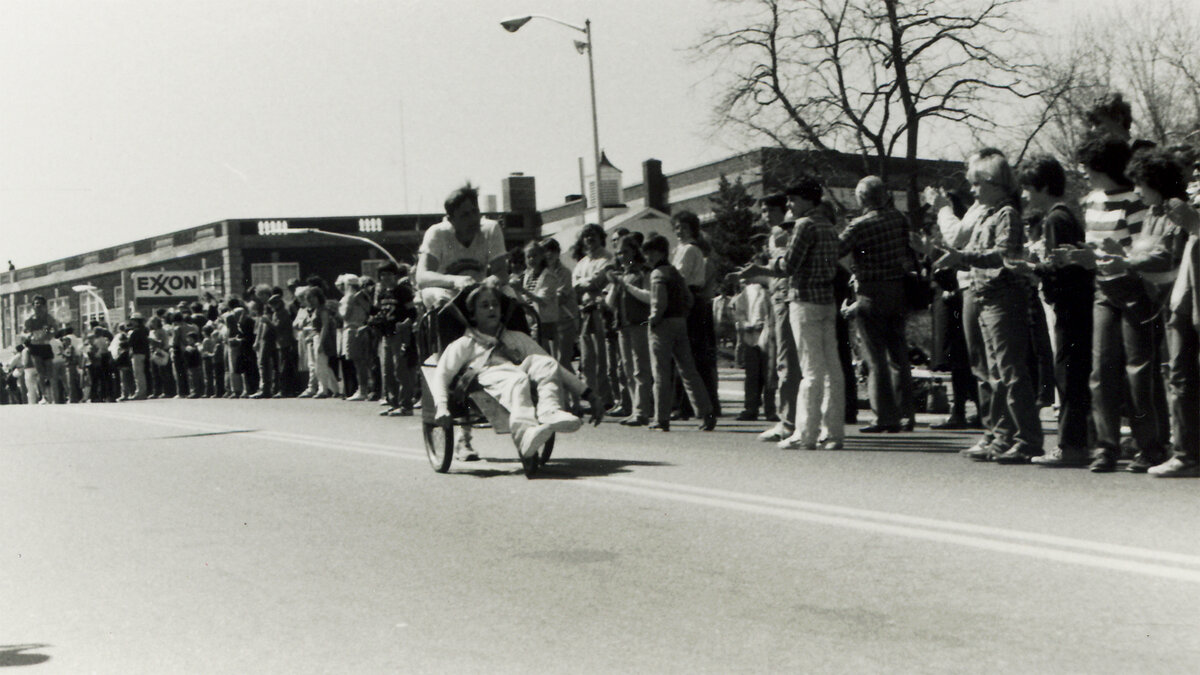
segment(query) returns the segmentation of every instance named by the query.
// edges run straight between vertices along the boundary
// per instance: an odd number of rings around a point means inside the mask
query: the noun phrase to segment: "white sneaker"
[[[345,400],[350,401],[364,401],[368,399],[363,395],[361,390],[357,390],[352,396],[346,398]]]
[[[580,429],[583,423],[582,419],[564,410],[557,410],[552,413],[542,418],[543,424],[549,425],[554,432],[572,433]]]
[[[551,424],[541,424],[525,431],[521,440],[520,454],[523,459],[536,457],[540,454],[543,447],[555,430]]]
[[[455,445],[455,460],[462,462],[480,461],[480,458],[467,439],[459,435]]]
[[[790,450],[795,449],[814,450],[818,447],[815,442],[807,442],[797,435],[793,435],[777,442],[777,447],[781,449]]]
[[[1192,464],[1188,464],[1176,457],[1172,458],[1156,466],[1149,468],[1147,473],[1153,476],[1160,477],[1200,477],[1200,465]]]
[[[777,442],[781,441],[789,436],[791,432],[781,422],[763,432],[758,436],[758,440],[764,442]]]

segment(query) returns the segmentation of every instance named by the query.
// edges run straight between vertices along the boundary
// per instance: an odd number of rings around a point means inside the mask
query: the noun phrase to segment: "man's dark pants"
[[[1102,294],[1097,294],[1093,318],[1092,369],[1090,381],[1093,415],[1096,432],[1096,451],[1117,457],[1120,450],[1120,432],[1126,383],[1129,403],[1128,415],[1133,439],[1139,451],[1152,459],[1163,454],[1169,431],[1169,422],[1164,388],[1155,378],[1161,378],[1160,361],[1160,342],[1163,332],[1161,315],[1145,323],[1136,321],[1129,313],[1109,300]]]
[[[876,416],[876,424],[883,426],[898,426],[903,418],[912,419],[915,412],[911,369],[905,332],[906,306],[902,280],[860,282],[858,288],[858,310],[857,321],[870,371],[868,385],[871,406]]]
[[[1093,298],[1090,290],[1085,294],[1079,294],[1059,300],[1053,304],[1055,315],[1054,331],[1057,350],[1054,356],[1054,368],[1060,403],[1058,419],[1058,444],[1060,448],[1081,451],[1090,449],[1089,430],[1091,411],[1091,395],[1089,383],[1092,365]]]

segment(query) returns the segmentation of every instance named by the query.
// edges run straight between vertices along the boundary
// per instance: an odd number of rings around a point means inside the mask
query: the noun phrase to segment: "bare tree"
[[[708,32],[696,48],[702,55],[719,61],[728,86],[716,109],[718,123],[737,126],[781,145],[856,152],[863,157],[863,170],[887,178],[888,164],[882,158],[903,155],[908,164],[908,204],[916,204],[919,185],[918,153],[923,129],[953,126],[988,130],[996,125],[993,105],[1004,98],[1032,96],[1021,80],[1021,67],[1005,51],[1019,25],[1009,12],[1018,0],[755,0],[748,2],[725,2],[731,10],[750,8],[750,15],[728,20],[733,27]]]
[[[1075,19],[1072,31],[1039,53],[1039,65],[1031,68],[1029,78],[1040,95],[1014,128],[1017,137],[1013,144],[1036,149],[1063,157],[1070,157],[1084,127],[1086,112],[1099,96],[1115,91],[1123,93],[1134,110],[1133,136],[1168,146],[1181,143],[1200,144],[1200,55],[1195,46],[1200,30],[1200,19],[1194,11],[1195,2],[1163,0],[1139,5],[1136,9],[1105,5]]]

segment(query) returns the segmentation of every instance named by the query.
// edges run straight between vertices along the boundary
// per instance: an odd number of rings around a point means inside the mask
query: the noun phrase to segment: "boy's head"
[[[1085,115],[1085,119],[1090,130],[1114,136],[1126,141],[1129,139],[1132,121],[1132,110],[1130,104],[1124,100],[1122,94],[1115,92],[1108,92],[1098,97]]]
[[[814,176],[804,176],[788,187],[785,193],[788,198],[793,217],[798,217],[814,208],[821,202],[822,190],[821,183]]]
[[[773,193],[762,198],[760,203],[761,205],[761,215],[768,225],[776,225],[785,219],[788,206],[788,201],[786,195],[779,193]]]
[[[642,252],[648,262],[654,265],[666,260],[669,252],[669,242],[665,237],[657,233],[652,233],[646,239],[642,246]]]
[[[201,330],[206,337],[211,336],[214,332],[215,328],[214,324],[210,321],[203,326]]]
[[[1159,150],[1150,150],[1137,153],[1130,162],[1126,170],[1129,180],[1134,183],[1135,188],[1147,203],[1155,205],[1172,198],[1187,200],[1187,189],[1188,177],[1185,169],[1171,153]]]
[[[1129,145],[1122,139],[1112,135],[1092,132],[1086,135],[1076,150],[1077,159],[1088,174],[1093,183],[1097,177],[1104,177],[1119,185],[1127,185],[1128,181],[1125,175],[1125,168],[1131,157]]]
[[[1066,178],[1064,169],[1056,159],[1047,155],[1039,155],[1031,158],[1023,162],[1018,173],[1018,180],[1022,188],[1046,194],[1052,197],[1060,198],[1065,194]]]

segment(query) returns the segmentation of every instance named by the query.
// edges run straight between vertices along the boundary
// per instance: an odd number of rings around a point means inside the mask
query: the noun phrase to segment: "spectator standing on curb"
[[[149,332],[145,324],[144,315],[135,312],[130,317],[129,343],[131,356],[133,377],[135,385],[133,399],[138,400],[145,400],[149,395],[148,371],[150,354],[150,345]]]
[[[1071,261],[1097,270],[1093,323],[1091,387],[1092,416],[1096,435],[1090,468],[1094,472],[1113,472],[1121,455],[1120,434],[1122,413],[1126,404],[1133,441],[1146,461],[1134,463],[1141,468],[1163,453],[1167,428],[1165,392],[1155,380],[1159,375],[1161,322],[1157,315],[1159,308],[1147,292],[1139,275],[1112,261],[1123,256],[1142,229],[1147,210],[1124,173],[1132,153],[1125,141],[1114,136],[1092,133],[1085,137],[1076,152],[1092,189],[1082,202],[1088,248],[1072,255]],[[1098,266],[1097,252],[1098,248],[1104,264]]]
[[[766,387],[768,366],[767,357],[769,343],[770,301],[761,277],[743,279],[741,291],[733,298],[731,311],[743,353],[744,383],[744,409],[737,417],[737,421],[757,421],[760,407],[768,417],[774,413],[774,392]],[[763,255],[754,262],[764,265],[768,262]]]
[[[376,309],[371,321],[380,333],[379,350],[383,397],[389,406],[381,415],[412,415],[412,403],[415,396],[415,382],[417,359],[413,335],[416,318],[415,295],[408,282],[409,270],[407,266],[398,266],[393,263],[386,263],[378,269],[379,283],[374,304]]]
[[[1023,259],[1025,254],[1024,227],[1016,207],[1019,202],[1019,188],[1014,173],[1002,154],[977,155],[968,162],[967,176],[977,201],[986,209],[982,222],[972,229],[969,241],[963,251],[941,249],[934,265],[938,268],[969,270],[971,287],[979,307],[978,321],[986,352],[985,359],[972,362],[988,364],[988,370],[975,373],[978,378],[988,380],[992,390],[991,432],[992,440],[988,447],[968,451],[967,457],[979,461],[994,460],[1001,463],[1028,463],[1032,457],[1043,455],[1043,436],[1029,360],[1031,345],[1029,326],[1029,286],[1025,276],[1014,271],[1006,262]]]
[[[613,254],[605,248],[605,233],[599,225],[589,224],[582,229],[573,251],[577,261],[572,273],[572,284],[579,302],[581,324],[579,333],[580,367],[584,382],[599,398],[606,407],[613,405],[613,392],[608,377],[608,359],[603,310],[604,289],[607,283],[607,270],[613,266]]]
[[[778,392],[778,423],[758,436],[758,440],[766,442],[778,442],[791,436],[795,428],[796,404],[800,375],[799,360],[789,318],[790,286],[787,277],[773,277],[768,285],[772,316],[771,334],[774,356],[774,364],[768,364],[768,389]],[[788,220],[788,200],[785,194],[773,194],[764,198],[762,204],[763,219],[769,228],[766,250],[769,260],[784,254],[794,226],[794,220]]]
[[[642,251],[650,270],[650,291],[644,295],[637,289],[625,283],[626,290],[638,297],[645,298],[650,306],[649,316],[651,361],[654,374],[656,421],[649,426],[651,430],[668,431],[674,394],[672,364],[678,369],[686,393],[694,409],[702,419],[700,431],[712,431],[716,425],[716,419],[706,390],[694,364],[687,335],[686,316],[694,299],[679,272],[668,262],[669,244],[665,237],[653,233],[647,238]]]
[[[816,449],[819,443],[828,449],[841,449],[844,439],[844,380],[837,349],[835,315],[837,311],[833,287],[840,243],[826,205],[822,204],[822,186],[814,177],[802,179],[787,190],[792,213],[796,220],[785,253],[771,260],[767,266],[752,264],[742,269],[742,276],[748,278],[767,275],[788,277],[791,294],[789,317],[800,360],[801,378],[796,406],[796,426],[792,435],[778,442],[780,449]]]
[[[649,334],[647,328],[650,312],[648,297],[635,295],[629,288],[648,293],[649,282],[645,259],[641,250],[642,235],[630,233],[622,237],[617,246],[617,259],[621,270],[609,270],[610,287],[607,301],[616,314],[623,375],[630,388],[631,406],[628,416],[618,422],[625,426],[646,426],[654,412]]]
[[[697,370],[704,384],[715,415],[721,415],[717,378],[717,362],[716,333],[708,271],[708,262],[704,252],[699,217],[693,212],[685,210],[672,215],[672,223],[679,242],[672,255],[671,262],[684,279],[694,299],[692,306],[688,313],[687,332]]]
[[[913,258],[910,249],[906,216],[894,208],[891,196],[882,180],[875,176],[868,176],[859,181],[855,193],[864,214],[851,222],[840,235],[840,254],[850,256],[857,297],[857,323],[869,368],[868,389],[871,406],[876,418],[874,423],[859,430],[864,433],[893,433],[913,428],[915,412],[908,345],[905,330],[907,310],[904,279]]]
[[[1200,244],[1198,238],[1200,215],[1179,193],[1172,169],[1161,170],[1166,176],[1150,177],[1152,173],[1160,173],[1140,163],[1131,172],[1140,193],[1153,210],[1151,218],[1169,218],[1188,236],[1180,260],[1180,268],[1167,299],[1167,340],[1169,356],[1169,377],[1170,413],[1174,442],[1173,452],[1170,459],[1148,470],[1149,474],[1158,477],[1200,477],[1200,397],[1200,274]]]
[[[1035,264],[1041,283],[1042,295],[1053,310],[1056,352],[1054,356],[1055,376],[1060,402],[1058,417],[1058,446],[1047,450],[1045,455],[1033,458],[1033,463],[1054,467],[1084,466],[1088,464],[1090,403],[1089,379],[1091,368],[1092,311],[1095,273],[1079,265],[1066,263],[1067,251],[1083,249],[1085,239],[1084,228],[1072,209],[1062,201],[1066,185],[1066,173],[1053,157],[1043,156],[1029,159],[1019,174],[1027,208],[1041,214],[1041,257]]]
[[[1124,256],[1117,256],[1099,265],[1103,275],[1114,267],[1139,276],[1157,311],[1155,321],[1162,321],[1164,308],[1169,312],[1167,325],[1168,369],[1171,392],[1170,406],[1158,414],[1167,417],[1169,428],[1175,430],[1175,453],[1169,453],[1168,432],[1163,434],[1160,451],[1139,442],[1138,453],[1126,469],[1131,472],[1146,472],[1154,467],[1158,476],[1186,475],[1197,470],[1197,420],[1200,402],[1197,396],[1196,368],[1200,368],[1192,315],[1183,299],[1174,297],[1178,286],[1186,296],[1188,280],[1195,271],[1181,268],[1181,262],[1194,254],[1194,243],[1190,254],[1186,249],[1197,228],[1196,212],[1187,205],[1186,178],[1183,167],[1168,152],[1149,150],[1134,154],[1126,172],[1138,195],[1149,208],[1141,230],[1133,239]],[[1156,386],[1153,406],[1161,404]]]

